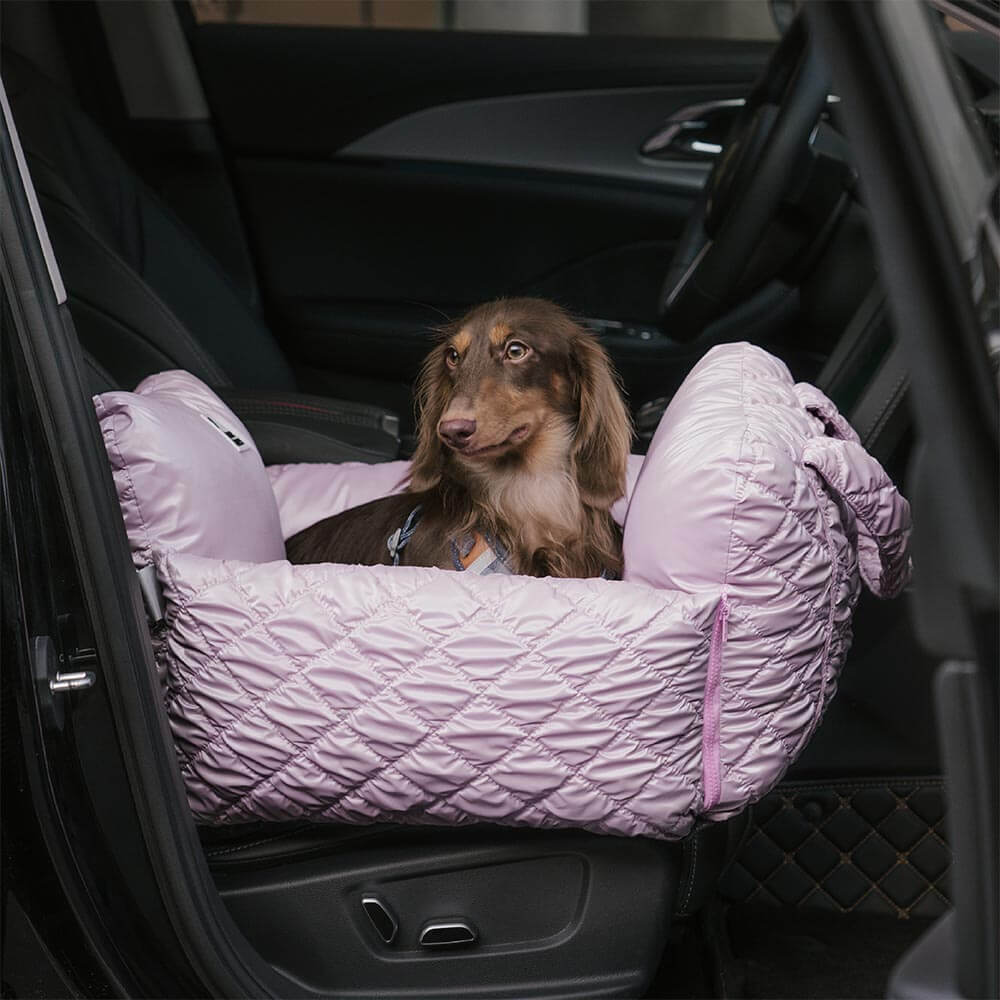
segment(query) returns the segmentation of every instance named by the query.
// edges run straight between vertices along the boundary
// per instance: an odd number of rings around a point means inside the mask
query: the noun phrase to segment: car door
[[[730,27],[687,4],[419,2],[400,4],[196,3],[190,10],[188,36],[204,91],[232,172],[263,291],[265,313],[306,383],[318,391],[381,402],[409,415],[409,385],[428,346],[428,332],[472,303],[504,295],[534,294],[550,297],[587,317],[613,321],[604,331],[634,407],[673,388],[692,360],[656,328],[658,296],[673,247],[711,163],[713,146],[675,148],[659,158],[642,155],[641,146],[672,116],[700,120],[706,107],[742,96],[764,63],[775,33],[766,4],[739,4],[749,25]],[[675,37],[697,31],[701,19],[712,34],[694,38]],[[725,104],[712,122],[724,132]]]

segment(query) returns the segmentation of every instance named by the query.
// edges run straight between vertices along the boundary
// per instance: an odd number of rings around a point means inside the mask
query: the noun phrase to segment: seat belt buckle
[[[151,563],[136,571],[146,613],[151,627],[155,630],[165,623],[166,607],[159,581],[156,572],[155,566]]]

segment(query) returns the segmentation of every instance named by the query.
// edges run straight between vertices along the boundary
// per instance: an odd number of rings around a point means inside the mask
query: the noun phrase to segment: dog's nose
[[[476,429],[476,421],[467,419],[452,419],[443,421],[439,424],[438,432],[442,439],[452,447],[460,448],[470,440]]]

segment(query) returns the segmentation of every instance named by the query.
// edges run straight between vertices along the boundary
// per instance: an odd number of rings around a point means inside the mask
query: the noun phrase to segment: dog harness
[[[451,541],[452,560],[456,570],[471,572],[477,575],[498,574],[512,575],[513,571],[507,563],[508,553],[502,545],[488,533],[471,532],[459,539]],[[418,505],[409,513],[402,526],[394,531],[387,540],[387,547],[395,567],[400,564],[401,554],[414,533],[422,515],[422,505]]]
[[[481,575],[498,574],[515,575],[508,562],[509,554],[504,546],[489,533],[471,532],[451,542],[452,561],[455,569]],[[402,526],[394,531],[387,539],[387,546],[394,567],[400,565],[400,554],[412,537],[422,515],[422,505],[418,505],[409,513]],[[618,579],[617,574],[604,569],[599,578],[610,580]]]

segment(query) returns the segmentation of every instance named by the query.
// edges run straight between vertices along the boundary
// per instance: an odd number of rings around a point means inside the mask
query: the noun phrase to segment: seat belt
[[[872,380],[853,409],[850,419],[865,448],[883,462],[889,458],[905,433],[908,413],[904,402],[907,396],[910,380],[908,366],[904,363],[903,348],[895,342]]]
[[[868,383],[868,372],[873,369],[880,354],[887,350],[891,343],[891,334],[885,318],[885,294],[880,285],[875,284],[868,292],[853,315],[847,327],[816,378],[816,385],[845,413],[851,411]]]
[[[888,460],[905,433],[908,415],[904,404],[909,384],[909,376],[902,349],[893,337],[886,316],[886,295],[880,284],[875,283],[863,300],[817,378],[817,384],[845,413],[867,450],[882,462]],[[867,375],[874,367],[874,376]]]

